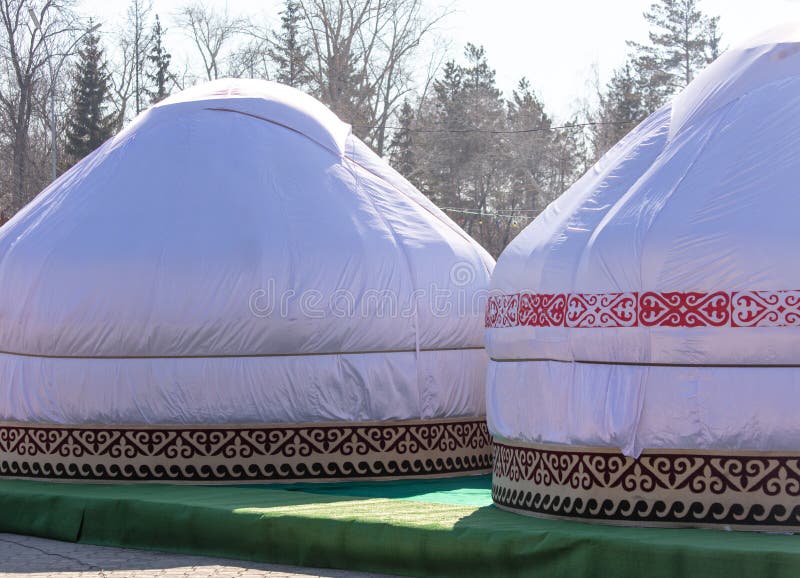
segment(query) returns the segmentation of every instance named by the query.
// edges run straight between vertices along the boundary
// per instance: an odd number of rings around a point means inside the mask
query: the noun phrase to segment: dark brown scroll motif
[[[617,525],[679,527],[709,527],[725,529],[800,532],[800,452],[711,451],[669,450],[646,451],[637,459],[624,456],[617,450],[602,448],[520,444],[496,440],[493,446],[493,500],[499,507],[519,513],[548,518],[570,519]]]
[[[197,483],[331,481],[417,477],[442,477],[491,471],[490,439],[484,418],[457,418],[451,419],[388,422],[352,423],[282,424],[243,426],[162,426],[71,426],[0,423],[0,477],[36,479]]]

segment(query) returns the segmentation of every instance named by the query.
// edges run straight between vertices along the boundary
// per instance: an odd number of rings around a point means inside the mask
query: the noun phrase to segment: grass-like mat
[[[0,480],[0,531],[96,544],[210,555],[296,565],[317,566],[421,576],[649,576],[800,576],[800,536],[691,530],[621,528],[535,519],[504,512],[490,506],[477,507],[487,496],[488,477],[456,480],[377,483],[346,484],[242,487],[208,486],[71,484]]]
[[[313,483],[297,484],[283,487],[289,490],[320,494],[356,497],[378,498],[481,507],[492,505],[490,474],[452,478],[446,478],[423,480],[399,480],[372,482],[353,482],[317,484]],[[275,486],[258,486],[267,487],[275,488]]]

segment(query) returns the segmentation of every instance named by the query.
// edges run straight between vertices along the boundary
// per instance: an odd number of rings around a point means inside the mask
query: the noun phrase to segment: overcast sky
[[[607,79],[610,72],[625,59],[627,39],[645,40],[647,28],[641,13],[650,5],[651,0],[454,0],[448,4],[455,10],[438,32],[449,43],[452,56],[459,56],[466,41],[484,45],[491,65],[496,69],[498,82],[503,91],[510,92],[520,77],[527,76],[551,113],[563,119],[576,109],[579,99],[586,94],[593,68],[597,69],[602,80]],[[706,13],[720,15],[723,45],[733,45],[767,28],[789,21],[800,21],[800,0],[701,0],[700,5]],[[153,0],[154,9],[169,28],[167,42],[175,61],[182,64],[189,58],[191,47],[171,23],[171,15],[187,0]],[[257,21],[278,22],[281,4],[280,0],[227,0],[229,11]],[[82,13],[94,16],[111,27],[123,17],[128,0],[78,0]],[[441,0],[427,0],[432,11],[441,6]],[[225,7],[225,0],[204,0],[211,4]]]

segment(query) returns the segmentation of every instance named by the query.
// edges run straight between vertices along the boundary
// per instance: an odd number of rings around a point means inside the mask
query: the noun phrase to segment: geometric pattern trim
[[[800,531],[800,452],[770,452],[667,450],[646,451],[637,459],[624,456],[617,450],[601,448],[524,444],[496,441],[493,445],[493,475],[492,494],[495,505],[515,512],[540,517],[586,521],[616,525],[725,528],[768,531]]]
[[[320,481],[417,477],[439,477],[491,471],[490,437],[484,418],[454,418],[452,419],[357,423],[284,424],[241,426],[70,426],[11,423],[0,424],[0,477],[115,482],[172,482],[215,483]]]
[[[800,290],[781,290],[777,291],[642,292],[544,294],[525,292],[507,295],[490,295],[487,302],[485,324],[487,328],[502,328],[523,326],[542,327],[594,328],[621,327],[771,327],[800,326]]]

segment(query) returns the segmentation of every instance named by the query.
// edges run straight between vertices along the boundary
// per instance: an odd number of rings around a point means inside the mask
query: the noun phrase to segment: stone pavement
[[[200,578],[303,578],[314,577],[337,578],[382,578],[381,575],[335,570],[312,569],[262,564],[223,559],[77,544],[11,534],[0,534],[0,577],[41,578],[154,578],[158,577],[171,578],[185,577]]]

